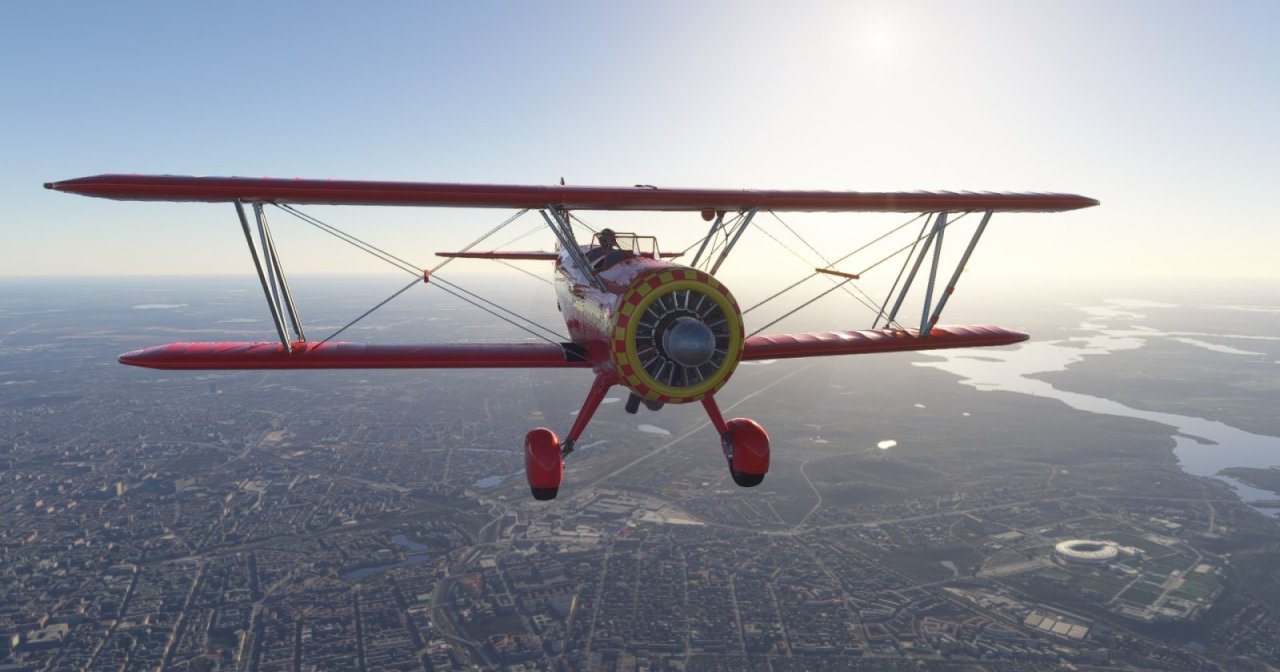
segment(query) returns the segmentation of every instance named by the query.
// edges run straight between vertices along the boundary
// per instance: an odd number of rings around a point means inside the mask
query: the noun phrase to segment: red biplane
[[[742,361],[1011,344],[1025,340],[1028,335],[992,326],[935,326],[982,233],[995,212],[1060,212],[1098,205],[1096,200],[1070,194],[909,192],[899,193],[685,189],[634,187],[533,186],[127,175],[101,175],[45,184],[48,189],[119,200],[225,202],[234,204],[277,331],[279,342],[190,342],[169,344],[126,353],[119,358],[123,364],[162,369],[526,368],[589,368],[595,376],[579,413],[563,440],[549,428],[535,428],[526,435],[524,451],[527,480],[535,499],[554,499],[562,480],[563,464],[612,385],[623,385],[630,393],[625,411],[635,414],[641,404],[655,410],[668,403],[701,402],[717,432],[733,480],[744,488],[760,484],[769,469],[770,445],[766,431],[750,418],[723,419],[714,397]],[[563,342],[492,344],[369,345],[305,338],[264,213],[264,205],[276,205],[415,274],[416,282],[442,283],[447,292],[475,295],[292,208],[307,204],[495,208],[537,210],[559,243],[557,252],[473,252],[440,253],[446,257],[553,261],[557,299],[570,337]],[[746,335],[740,306],[715,274],[758,212],[889,212],[914,214],[923,224],[906,252],[898,277],[868,330]],[[659,251],[654,238],[602,230],[585,246],[574,236],[574,210],[686,211],[699,213],[710,228],[689,265],[678,264]],[[970,214],[981,217],[948,282],[934,296],[944,232],[953,221]],[[918,328],[904,328],[897,318],[923,263],[932,255]],[[827,265],[813,272],[837,277],[832,290],[859,277]],[[258,237],[246,214],[244,205],[252,206]]]

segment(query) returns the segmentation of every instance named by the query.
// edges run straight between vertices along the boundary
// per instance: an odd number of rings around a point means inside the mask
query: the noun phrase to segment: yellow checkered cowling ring
[[[619,303],[610,340],[611,357],[622,383],[645,399],[667,403],[685,403],[700,400],[721,388],[736,368],[743,347],[744,335],[740,309],[728,289],[708,274],[694,269],[674,267],[653,270],[638,276],[623,294]],[[696,319],[709,329],[715,340],[715,351],[706,363],[696,366],[684,366],[665,354],[664,334],[680,318]]]

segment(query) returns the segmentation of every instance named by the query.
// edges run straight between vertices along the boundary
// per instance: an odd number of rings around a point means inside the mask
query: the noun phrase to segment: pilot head
[[[612,229],[606,228],[599,231],[598,238],[599,242],[602,247],[614,247],[616,243],[616,234]]]

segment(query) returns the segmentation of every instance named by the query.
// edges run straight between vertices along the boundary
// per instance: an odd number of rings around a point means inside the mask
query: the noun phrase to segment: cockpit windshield
[[[643,236],[626,232],[615,232],[609,229],[604,229],[593,236],[592,244],[587,253],[587,258],[597,271],[613,266],[623,260],[635,257],[659,258],[659,251],[656,238],[652,236]]]

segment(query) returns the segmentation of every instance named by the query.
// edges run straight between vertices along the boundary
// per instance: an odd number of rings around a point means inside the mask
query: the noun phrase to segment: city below
[[[1190,475],[1179,467],[1167,429],[1146,421],[1082,412],[1051,400],[961,387],[947,373],[917,365],[928,353],[743,366],[721,397],[724,407],[760,420],[774,439],[773,471],[757,489],[735,487],[700,409],[675,407],[626,415],[616,389],[567,463],[559,500],[532,502],[524,481],[520,440],[529,427],[565,429],[588,381],[576,371],[217,373],[139,371],[116,365],[114,355],[202,324],[235,332],[248,295],[213,288],[200,306],[104,299],[90,293],[41,313],[45,294],[0,303],[0,665],[0,672],[68,670],[312,671],[331,670],[797,671],[802,670],[1266,670],[1280,668],[1279,528],[1266,502],[1245,503],[1225,479]],[[1239,469],[1230,476],[1280,498],[1274,469]],[[444,338],[464,338],[475,321],[431,325]]]

